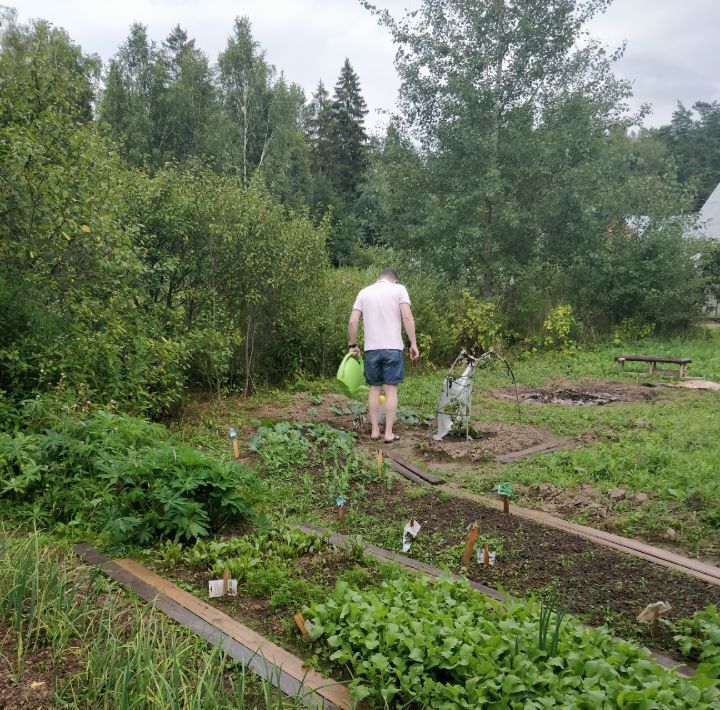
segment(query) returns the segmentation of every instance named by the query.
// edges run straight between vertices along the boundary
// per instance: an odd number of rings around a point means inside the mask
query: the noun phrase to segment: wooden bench
[[[640,355],[621,355],[614,358],[620,364],[623,371],[626,362],[642,362],[649,363],[648,375],[664,375],[682,378],[685,377],[687,366],[692,362],[692,358],[674,358]],[[661,369],[657,367],[658,363],[679,365],[679,369]]]

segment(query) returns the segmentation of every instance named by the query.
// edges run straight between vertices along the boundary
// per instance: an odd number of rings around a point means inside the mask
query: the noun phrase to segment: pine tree
[[[306,133],[311,150],[312,169],[316,175],[332,175],[334,170],[333,137],[333,119],[332,104],[329,93],[321,80],[308,106],[308,114],[306,124]]]
[[[333,162],[332,169],[332,181],[338,193],[351,201],[356,197],[358,187],[366,167],[367,137],[364,127],[364,118],[367,113],[366,103],[361,94],[359,79],[352,67],[350,61],[346,58],[334,90],[334,97],[331,105]]]

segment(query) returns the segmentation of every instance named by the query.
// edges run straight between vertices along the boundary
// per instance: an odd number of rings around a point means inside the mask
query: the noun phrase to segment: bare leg
[[[368,409],[371,425],[371,437],[375,438],[379,438],[380,434],[379,427],[379,412],[380,406],[379,402],[380,390],[381,390],[380,386],[369,386],[368,405]]]
[[[397,385],[385,385],[385,429],[384,438],[386,441],[390,441],[394,439],[393,426],[398,406],[398,402]]]

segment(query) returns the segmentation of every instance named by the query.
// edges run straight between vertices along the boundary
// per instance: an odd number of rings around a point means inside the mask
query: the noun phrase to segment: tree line
[[[12,398],[49,390],[119,403],[126,409],[157,415],[176,404],[187,386],[250,391],[260,383],[333,372],[344,343],[343,326],[352,297],[380,264],[395,263],[412,293],[422,347],[428,360],[442,364],[460,344],[542,346],[562,315],[562,332],[586,339],[621,329],[625,333],[683,329],[703,310],[717,257],[696,258],[700,244],[683,239],[684,219],[718,174],[718,104],[696,104],[697,120],[681,107],[668,128],[631,131],[643,118],[624,107],[631,88],[612,74],[613,55],[595,41],[577,42],[589,20],[608,5],[606,0],[424,1],[419,10],[399,18],[365,3],[395,40],[401,86],[398,111],[383,135],[368,136],[360,80],[347,58],[331,93],[321,81],[309,99],[272,64],[253,36],[250,19],[239,17],[214,65],[179,25],[159,45],[136,23],[107,67],[81,50],[63,30],[41,21],[20,25],[5,11],[0,39],[0,179],[0,389]]]

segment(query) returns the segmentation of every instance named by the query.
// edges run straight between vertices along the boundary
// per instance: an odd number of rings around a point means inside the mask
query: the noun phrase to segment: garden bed
[[[660,600],[669,602],[673,608],[669,618],[687,617],[710,603],[720,603],[720,588],[642,560],[600,546],[578,536],[505,514],[472,501],[425,489],[412,489],[397,480],[390,489],[383,486],[370,486],[363,500],[348,517],[348,529],[363,534],[371,543],[397,550],[403,525],[414,516],[423,527],[409,555],[430,564],[447,567],[451,572],[465,574],[469,579],[522,596],[535,593],[557,592],[562,605],[580,616],[591,625],[610,623],[619,633],[651,643],[646,627],[637,625],[636,616],[646,605]],[[479,545],[485,540],[500,554],[494,567],[483,568],[474,561],[465,569],[459,562],[469,526],[475,522],[480,524]],[[653,645],[659,649],[672,652],[673,644],[671,637],[662,637]]]

